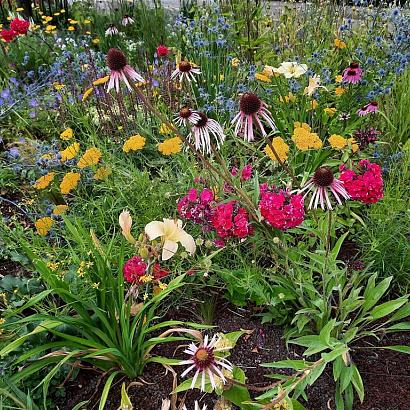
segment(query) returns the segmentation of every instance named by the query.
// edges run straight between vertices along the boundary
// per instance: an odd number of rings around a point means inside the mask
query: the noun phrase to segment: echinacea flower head
[[[161,237],[163,247],[162,250],[162,260],[168,260],[177,253],[179,243],[184,247],[186,251],[192,255],[195,252],[196,248],[195,242],[192,236],[185,232],[182,228],[182,221],[164,218],[163,221],[152,221],[145,226],[145,233],[151,241]]]
[[[105,32],[105,36],[113,36],[118,34],[119,32],[115,25],[114,24],[110,24]]]
[[[128,15],[126,15],[128,14],[124,15],[122,21],[122,25],[125,26],[132,25],[134,23],[134,19],[133,19]]]
[[[266,105],[256,94],[248,92],[242,95],[240,99],[240,112],[233,118],[232,122],[235,126],[234,132],[236,136],[240,135],[249,142],[254,141],[254,126],[256,126],[262,134],[265,137],[267,134],[261,120],[264,120],[272,130],[276,129],[274,122]]]
[[[214,335],[210,341],[208,335],[205,335],[202,343],[198,346],[193,343],[183,352],[191,356],[191,358],[183,361],[178,364],[187,364],[191,365],[180,375],[184,378],[189,372],[194,371],[194,375],[192,379],[191,388],[193,390],[199,377],[200,381],[200,387],[201,391],[205,391],[205,385],[208,379],[214,389],[216,388],[215,376],[221,379],[222,383],[225,384],[227,380],[222,371],[224,369],[225,369],[232,373],[233,368],[231,363],[226,359],[218,355],[219,352],[224,352],[230,349],[232,347],[219,347],[217,346],[219,339],[217,335]]]
[[[296,62],[282,62],[279,67],[273,70],[276,74],[277,73],[284,75],[284,77],[288,79],[293,78],[298,78],[305,74],[307,72],[308,68],[306,64],[300,64]]]
[[[196,82],[195,75],[197,75],[201,73],[200,68],[195,66],[190,62],[185,60],[181,60],[177,65],[177,68],[175,69],[171,75],[171,79],[173,79],[178,78],[181,83],[182,83],[185,78],[189,81],[193,80],[192,81]]]
[[[336,200],[341,206],[342,202],[342,199],[349,199],[350,197],[345,188],[342,181],[336,178],[330,168],[326,166],[324,166],[317,169],[312,177],[299,192],[300,193],[305,192],[304,199],[311,190],[312,192],[311,198],[308,209],[317,209],[319,202],[322,209],[326,211],[326,206],[329,210],[333,209],[328,190],[332,193]]]
[[[134,70],[131,66],[127,64],[127,60],[123,52],[120,49],[110,48],[107,54],[107,64],[110,70],[110,78],[108,82],[107,88],[107,92],[114,88],[118,93],[120,89],[120,81],[124,82],[129,90],[133,89],[132,88],[129,82],[129,80],[133,81],[144,82],[143,77]]]
[[[358,110],[357,113],[360,116],[364,116],[370,113],[374,113],[378,111],[378,103],[375,101],[373,101]]]
[[[210,154],[212,152],[212,148],[211,137],[213,137],[215,143],[218,149],[220,148],[223,143],[225,139],[225,135],[222,126],[216,121],[207,117],[207,115],[201,112],[198,112],[199,119],[195,122],[188,137],[189,140],[193,140],[195,145],[195,149],[202,151],[204,153]]]
[[[361,80],[363,71],[360,67],[358,62],[353,62],[344,70],[343,75],[343,81],[347,83],[356,84]]]
[[[189,107],[185,106],[180,109],[175,119],[175,123],[179,126],[185,125],[185,127],[188,123],[193,124],[197,123],[201,118],[198,112],[194,110],[191,110]]]

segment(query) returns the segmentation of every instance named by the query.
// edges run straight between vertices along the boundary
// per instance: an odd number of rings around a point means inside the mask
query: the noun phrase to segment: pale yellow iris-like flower
[[[129,212],[124,210],[120,213],[119,219],[119,223],[122,230],[122,233],[124,237],[125,237],[127,241],[133,244],[135,243],[135,239],[132,235],[131,232],[132,222],[132,218]]]
[[[309,78],[309,86],[304,89],[304,93],[305,95],[312,96],[315,91],[319,88],[323,88],[327,91],[326,87],[320,85],[320,76],[314,75],[314,76]]]
[[[192,255],[195,252],[196,248],[195,242],[192,236],[185,232],[182,228],[182,221],[163,218],[163,221],[153,221],[147,224],[144,231],[150,240],[154,240],[160,236],[163,242],[162,256],[162,260],[167,260],[174,256],[178,249],[178,242]]]

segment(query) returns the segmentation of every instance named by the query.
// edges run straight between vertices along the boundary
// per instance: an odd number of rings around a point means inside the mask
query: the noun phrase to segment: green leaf
[[[380,299],[388,289],[391,283],[392,277],[388,277],[383,280],[375,287],[375,281],[378,275],[374,274],[368,281],[367,286],[364,293],[364,297],[365,301],[362,308],[364,312],[365,312],[372,308]]]
[[[119,371],[116,371],[110,375],[107,380],[104,386],[104,388],[101,394],[99,406],[99,410],[104,410],[105,404],[108,397],[109,392],[113,381],[115,377],[119,374]]]
[[[386,331],[405,331],[410,330],[410,322],[400,322],[402,323],[397,323],[387,328],[386,327]]]
[[[341,372],[340,379],[340,393],[342,394],[351,382],[351,380],[353,373],[353,366],[346,366],[348,367],[343,367]]]
[[[328,353],[322,353],[321,356],[324,359],[326,363],[330,362],[334,360],[338,357],[342,355],[347,352],[348,352],[349,349],[344,345],[342,345],[335,348],[335,349]]]
[[[361,402],[362,403],[363,403],[364,397],[364,387],[362,379],[360,374],[356,366],[357,365],[353,365],[352,383],[358,395]]]
[[[313,363],[305,360],[293,360],[287,359],[289,360],[285,360],[269,363],[264,363],[260,365],[261,367],[274,368],[290,368],[296,370],[300,370],[305,368],[312,364]]]
[[[125,383],[122,383],[121,392],[121,403],[120,408],[119,410],[125,409],[129,410],[133,410],[133,406],[129,397],[126,390]]]
[[[389,346],[383,347],[381,348],[386,349],[403,353],[410,354],[410,346],[400,345],[396,345],[394,346]]]
[[[377,306],[369,313],[373,319],[378,319],[384,317],[388,315],[399,308],[404,304],[407,302],[407,297],[403,296],[403,297],[393,300],[389,301]]]
[[[391,322],[404,319],[408,317],[410,317],[410,303],[408,303],[403,306],[391,317],[389,321]]]
[[[35,305],[46,297],[51,293],[54,291],[52,290],[46,290],[30,298],[30,300],[22,306],[20,308],[12,310],[12,311],[4,316],[7,318],[12,316],[16,316],[25,310]]]

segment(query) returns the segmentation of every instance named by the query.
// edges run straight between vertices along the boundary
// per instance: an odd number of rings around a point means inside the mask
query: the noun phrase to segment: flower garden
[[[178,10],[165,8],[160,2],[120,2],[103,8],[91,2],[20,2],[0,1],[0,361],[0,409],[254,410],[403,410],[409,408],[410,349],[410,226],[408,193],[410,146],[410,8],[390,3],[288,3],[235,0],[200,5],[188,0],[180,2]]]

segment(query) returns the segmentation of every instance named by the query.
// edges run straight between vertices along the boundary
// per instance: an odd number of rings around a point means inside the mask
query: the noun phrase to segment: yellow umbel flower
[[[87,149],[86,151],[80,159],[77,164],[77,166],[81,169],[85,168],[89,166],[97,164],[100,160],[102,156],[102,155],[100,150],[94,147]]]
[[[93,90],[92,86],[91,88],[88,88],[84,93],[82,97],[82,102],[86,101],[87,98],[92,94]]]
[[[324,112],[330,117],[333,117],[337,110],[335,109],[337,108],[331,107],[326,107],[328,108],[324,108]]]
[[[164,155],[170,155],[175,154],[181,152],[182,148],[182,141],[180,137],[175,137],[173,138],[167,139],[162,142],[162,143],[158,144],[158,150]]]
[[[112,173],[111,169],[110,169],[106,167],[101,167],[97,169],[93,177],[93,179],[98,180],[104,180]]]
[[[38,234],[42,236],[46,236],[52,227],[54,222],[52,218],[50,217],[44,217],[35,221],[35,226]]]
[[[343,41],[337,38],[334,40],[334,44],[336,48],[342,49],[346,48],[346,43]]]
[[[56,215],[61,215],[65,213],[68,209],[68,205],[60,204],[62,205],[56,205],[54,209],[53,210],[53,214]]]
[[[292,139],[295,143],[297,148],[302,151],[305,151],[311,149],[320,149],[323,144],[319,137],[316,133],[311,132],[311,128],[308,124],[296,122]]]
[[[127,139],[123,145],[123,151],[127,153],[131,151],[136,151],[140,150],[145,146],[146,140],[145,138],[138,134],[133,136],[131,136],[128,140]]]
[[[51,172],[41,177],[35,182],[34,187],[35,189],[40,190],[47,188],[53,180],[55,176],[55,172]]]
[[[75,158],[78,153],[80,148],[80,144],[77,142],[75,142],[62,151],[60,151],[61,159],[62,162]]]
[[[95,86],[102,85],[106,83],[109,79],[109,76],[105,76],[105,77],[100,78],[94,81],[93,84]]]
[[[72,172],[68,172],[64,177],[61,183],[60,184],[60,190],[62,194],[69,194],[71,190],[75,188],[78,184],[80,178],[80,174],[78,173]]]
[[[65,140],[70,140],[73,136],[73,130],[71,128],[67,128],[67,129],[63,131],[60,135],[60,139]]]
[[[283,138],[279,137],[276,137],[272,139],[272,145],[274,149],[279,157],[279,159],[283,162],[288,158],[289,148],[289,147],[286,143]],[[266,154],[270,157],[272,161],[277,162],[277,158],[269,145],[266,145],[266,146],[264,150]]]
[[[341,150],[346,147],[348,143],[347,139],[340,135],[336,134],[332,134],[328,139],[328,141],[332,148],[336,149],[337,150]]]
[[[335,89],[335,93],[338,97],[339,96],[345,93],[346,91],[346,89],[342,87],[338,87]]]
[[[165,123],[162,123],[160,127],[159,133],[163,135],[170,134],[174,131]]]

